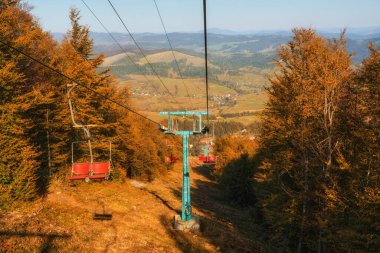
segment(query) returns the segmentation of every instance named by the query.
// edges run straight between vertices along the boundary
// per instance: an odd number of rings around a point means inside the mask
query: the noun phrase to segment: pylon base
[[[199,232],[200,228],[199,216],[195,215],[192,216],[191,220],[187,221],[182,220],[180,215],[175,215],[174,218],[174,227],[176,230],[188,232],[187,231],[195,232]]]

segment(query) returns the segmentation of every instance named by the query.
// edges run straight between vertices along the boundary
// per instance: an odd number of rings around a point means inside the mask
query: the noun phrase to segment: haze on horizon
[[[237,0],[233,1],[225,0],[207,0],[208,27],[239,32],[270,30],[289,30],[295,27],[310,27],[321,30],[338,31],[344,28],[368,28],[380,26],[380,16],[378,12],[380,8],[380,1],[374,0],[336,0],[332,1],[326,0],[315,1],[309,0]],[[105,32],[80,0],[51,1],[47,0],[25,0],[34,7],[30,12],[37,17],[44,29],[53,32],[66,32],[70,26],[68,15],[70,7],[78,8],[81,12],[82,23],[90,26],[90,30],[94,32]],[[203,19],[202,0],[156,0],[159,7],[168,32],[195,32],[203,30]],[[132,0],[112,0],[113,3],[128,26],[133,33],[149,32],[158,33],[163,32],[155,7],[153,0],[136,1]],[[106,0],[85,0],[111,32],[126,32]]]

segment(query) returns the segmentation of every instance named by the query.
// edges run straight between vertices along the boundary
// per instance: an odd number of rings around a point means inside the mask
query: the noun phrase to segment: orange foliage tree
[[[355,224],[360,224],[359,214],[369,217],[374,222],[377,216],[375,210],[363,208],[370,205],[373,209],[378,197],[377,177],[379,148],[377,115],[379,109],[378,94],[378,51],[374,50],[357,73],[352,70],[349,55],[346,51],[344,33],[339,39],[327,40],[317,35],[312,29],[295,29],[292,41],[280,48],[277,63],[278,72],[270,79],[269,102],[264,116],[260,146],[261,164],[255,175],[257,187],[258,204],[265,226],[272,228],[268,238],[274,240],[277,246],[272,246],[271,251],[280,251],[285,248],[302,252],[312,251],[325,252],[338,252],[351,249],[365,249],[369,252],[375,250],[377,241],[374,226],[364,232],[363,227],[356,229],[354,224],[346,226],[347,220],[356,217]],[[358,187],[364,183],[364,178],[368,179],[367,187]],[[354,241],[354,234],[366,237]],[[364,123],[366,118],[370,119],[368,124]]]
[[[46,191],[50,174],[61,176],[66,176],[69,170],[70,158],[70,143],[84,138],[78,131],[73,130],[67,98],[67,80],[36,62],[0,43],[0,120],[2,128],[0,132],[0,143],[3,148],[0,152],[0,183],[1,203],[9,203],[15,200],[29,200]],[[98,71],[105,55],[95,55],[93,51],[93,42],[90,38],[88,27],[79,24],[80,18],[78,10],[71,10],[70,15],[72,26],[61,43],[54,41],[50,35],[42,30],[29,11],[29,6],[19,1],[1,1],[0,6],[0,40],[18,49],[100,93],[130,107],[128,90],[119,88],[115,79],[106,70]],[[132,115],[127,111],[87,90],[79,86],[73,92],[77,120],[82,123],[99,125],[92,132],[95,139],[108,139],[113,142],[114,154],[113,160],[118,172],[151,180],[168,168],[164,163],[164,157],[167,151],[163,135],[155,130],[156,126]]]

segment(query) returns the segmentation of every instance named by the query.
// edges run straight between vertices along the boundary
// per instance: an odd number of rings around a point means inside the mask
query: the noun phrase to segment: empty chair
[[[107,179],[109,175],[110,169],[110,162],[95,162],[93,163],[92,164],[92,175],[88,177],[92,179],[99,179],[103,178]]]
[[[73,163],[72,168],[71,178],[70,176],[69,179],[71,180],[78,180],[85,179],[90,173],[90,163]]]

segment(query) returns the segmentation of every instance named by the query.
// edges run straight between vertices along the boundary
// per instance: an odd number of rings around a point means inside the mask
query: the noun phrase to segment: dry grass
[[[247,219],[247,212],[233,208],[223,203],[222,199],[223,193],[209,176],[205,167],[196,167],[191,171],[193,212],[201,216],[202,231],[197,234],[175,231],[172,227],[173,216],[178,212],[181,206],[180,194],[181,190],[181,165],[177,164],[173,171],[151,183],[145,184],[144,188],[137,188],[129,180],[124,183],[110,182],[78,183],[74,186],[70,186],[67,182],[54,181],[50,186],[48,195],[44,198],[33,203],[20,205],[12,210],[0,211],[0,252],[141,252],[256,252],[255,243],[252,239],[252,227]],[[112,220],[93,220],[95,214],[112,214]]]
[[[116,64],[120,61],[124,59],[128,60],[127,59],[127,57],[125,53],[124,52],[122,53],[108,57],[105,58],[102,64],[103,67],[107,67],[108,66],[116,63]],[[128,53],[129,56],[134,57],[135,57],[135,54],[133,53]]]

